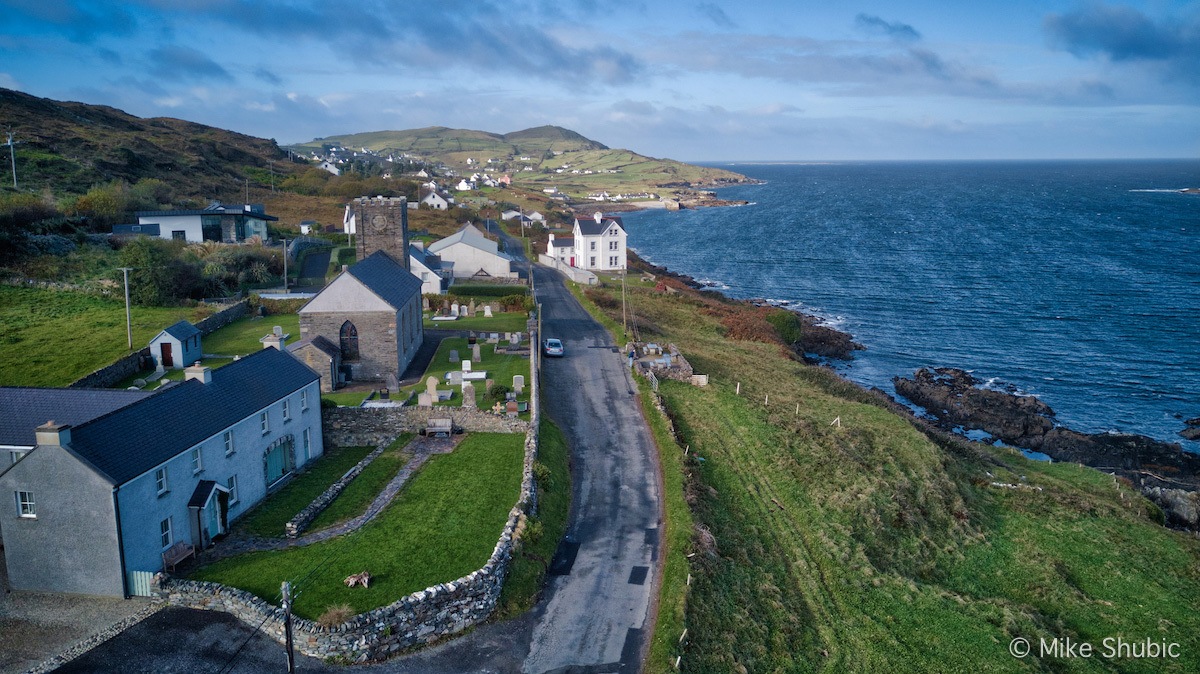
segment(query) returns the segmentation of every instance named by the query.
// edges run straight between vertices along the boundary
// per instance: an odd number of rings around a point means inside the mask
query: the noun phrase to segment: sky
[[[114,106],[140,117],[176,117],[288,143],[347,133],[440,126],[504,133],[547,124],[568,128],[606,145],[686,161],[757,161],[1142,158],[1200,157],[1200,1],[990,0],[814,2],[807,0],[670,1],[602,0],[136,0],[0,0],[0,85],[42,97]]]

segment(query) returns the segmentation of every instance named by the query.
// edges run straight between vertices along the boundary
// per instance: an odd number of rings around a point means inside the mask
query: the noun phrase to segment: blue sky
[[[49,98],[110,105],[142,117],[172,116],[290,143],[333,134],[439,125],[504,133],[544,124],[561,125],[612,147],[689,161],[731,160],[1136,158],[1200,156],[1200,2],[1161,0],[1118,2],[1066,0],[827,2],[768,0],[669,2],[610,0],[516,0],[500,1],[316,0],[0,0],[0,85]]]

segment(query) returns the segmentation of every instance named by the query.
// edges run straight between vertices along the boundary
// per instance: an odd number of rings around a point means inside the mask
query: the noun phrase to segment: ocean
[[[867,349],[837,368],[847,379],[895,394],[891,380],[927,366],[964,368],[989,385],[1038,396],[1055,410],[1059,424],[1084,432],[1120,431],[1180,443],[1189,451],[1200,452],[1200,444],[1178,437],[1184,419],[1200,417],[1200,194],[1182,194],[1179,189],[1200,187],[1200,160],[1156,161],[776,163],[713,164],[766,182],[718,190],[720,198],[751,201],[747,206],[671,212],[652,210],[623,214],[631,247],[647,260],[707,282],[730,297],[778,300],[852,334]]]

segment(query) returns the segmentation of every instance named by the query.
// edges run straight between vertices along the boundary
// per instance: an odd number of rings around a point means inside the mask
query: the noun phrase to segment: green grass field
[[[446,330],[472,330],[480,332],[494,332],[498,333],[527,331],[528,312],[499,312],[488,318],[481,314],[470,317],[461,317],[453,321],[433,321],[431,312],[425,312],[423,325],[425,329]]]
[[[441,343],[430,364],[418,383],[401,389],[401,398],[412,391],[420,392],[425,390],[425,381],[430,375],[438,379],[440,389],[454,389],[454,396],[448,401],[436,404],[458,407],[462,405],[461,392],[457,387],[451,387],[445,377],[449,371],[461,371],[461,358],[470,358],[471,353],[467,338],[446,338]],[[525,392],[516,397],[518,401],[528,401],[530,395],[529,380],[530,372],[529,359],[521,356],[494,353],[494,345],[481,343],[481,363],[472,363],[473,371],[486,371],[488,378],[494,379],[495,383],[512,388],[513,375],[522,374],[526,380]],[[476,403],[482,409],[486,402],[485,381],[475,381]],[[457,350],[460,360],[453,363],[448,361],[451,350]]]
[[[64,386],[129,354],[124,299],[105,299],[76,292],[0,286],[0,385],[57,387]],[[183,318],[195,322],[213,312],[206,307],[135,307],[131,311],[134,350],[142,348],[164,328]]]
[[[678,628],[660,617],[649,672],[673,671],[657,654],[682,655],[682,672],[781,672],[1200,671],[1200,540],[1160,526],[1160,511],[1132,489],[1102,472],[1070,465],[1032,462],[1012,450],[930,438],[871,396],[822,368],[808,367],[787,356],[781,345],[728,338],[740,318],[718,300],[687,293],[670,297],[637,288],[628,296],[644,332],[678,344],[697,371],[711,376],[705,389],[665,380],[659,389],[689,455],[681,488],[697,524],[690,546],[692,583],[686,598],[684,644],[660,646],[679,637]],[[1067,637],[1101,646],[1104,638],[1179,642],[1181,657],[1155,660],[1090,658],[1012,657],[1007,650],[1012,639],[1048,640]],[[674,612],[680,589],[665,580],[661,607]],[[667,574],[678,548],[668,545]]]
[[[463,440],[452,454],[433,456],[384,512],[358,531],[318,544],[274,552],[253,553],[223,560],[195,570],[192,579],[215,581],[247,590],[270,601],[277,597],[281,581],[291,580],[297,591],[296,614],[315,619],[332,606],[348,604],[358,613],[389,604],[412,592],[463,576],[481,567],[489,558],[511,510],[519,497],[524,435],[475,433]],[[367,570],[375,577],[369,589],[347,587],[341,582],[346,576]]]
[[[266,499],[235,523],[235,529],[261,537],[278,538],[285,536],[284,525],[375,448],[372,447],[346,447],[327,449],[326,453],[290,482]]]
[[[410,432],[399,436],[384,452],[373,461],[357,476],[347,486],[309,526],[309,531],[318,531],[362,515],[374,499],[412,457],[411,453],[404,451],[413,436]]]
[[[289,335],[287,345],[300,340],[299,323],[299,314],[274,314],[263,317],[244,317],[202,338],[202,349],[204,353],[225,356],[245,356],[262,349],[264,345],[259,340],[273,331],[274,326],[281,326],[284,333]]]

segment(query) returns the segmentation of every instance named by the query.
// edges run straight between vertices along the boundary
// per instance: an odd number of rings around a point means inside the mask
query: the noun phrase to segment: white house
[[[461,179],[456,186],[457,191],[470,191],[476,189],[476,182],[465,179]]]
[[[520,275],[513,269],[513,262],[510,257],[499,252],[497,243],[489,239],[471,223],[467,223],[454,234],[429,245],[427,251],[440,257],[443,265],[447,262],[453,263],[453,277],[457,279],[464,278],[516,278]]]
[[[327,160],[320,163],[319,168],[328,172],[336,176],[340,175],[340,169],[337,165]]]
[[[591,218],[575,218],[573,230],[573,255],[576,261],[574,266],[593,271],[612,271],[625,270],[627,265],[626,245],[627,235],[620,217],[616,216],[606,216],[597,210]]]
[[[213,241],[242,242],[255,236],[265,240],[268,236],[267,223],[277,221],[277,217],[266,215],[262,204],[248,204],[240,206],[230,206],[214,203],[204,209],[159,211],[139,211],[135,214],[139,220],[137,225],[116,225],[113,229],[113,235],[133,235],[142,234],[167,239],[176,239],[191,242]]]
[[[438,210],[447,210],[449,205],[448,200],[435,191],[431,191],[420,200],[420,204],[426,205],[430,208]]]
[[[546,254],[553,258],[557,264],[569,266],[575,266],[574,239],[570,237],[556,237],[552,231],[549,235]]]
[[[445,294],[453,281],[453,263],[441,261],[440,257],[426,250],[422,242],[412,242],[409,247],[409,265],[411,273],[422,281],[421,294]]]
[[[14,463],[0,468],[0,509],[9,582],[13,589],[127,597],[147,590],[149,578],[189,548],[200,550],[228,531],[229,525],[300,468],[323,453],[319,375],[287,353],[268,347],[213,372],[205,367],[188,367],[185,380],[152,393],[79,389],[0,388],[0,444],[18,444],[26,449]]]

